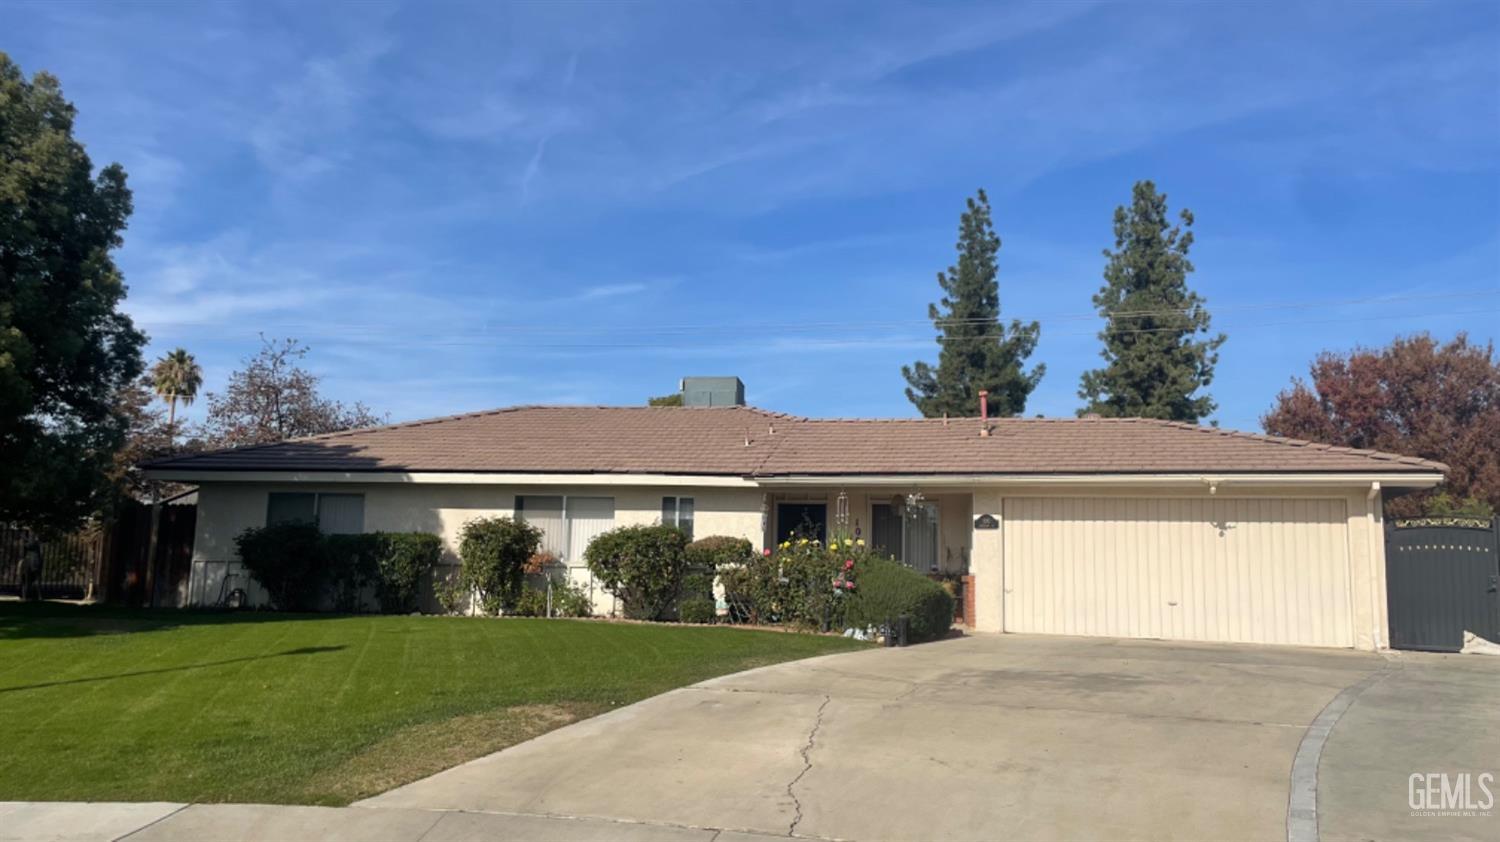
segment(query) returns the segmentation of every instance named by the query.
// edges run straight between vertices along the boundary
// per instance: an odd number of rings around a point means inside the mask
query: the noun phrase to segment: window
[[[351,494],[319,494],[318,499],[318,524],[321,531],[327,534],[359,534],[363,532],[363,522],[364,500],[363,495]]]
[[[674,497],[668,496],[662,498],[662,510],[661,521],[663,525],[674,526],[681,530],[686,534],[689,541],[693,539],[694,513],[694,498],[688,497]]]
[[[881,503],[872,504],[871,547],[879,552],[891,555],[904,564],[921,572],[938,570],[938,554],[939,512],[936,502],[923,502],[914,507]]]
[[[302,523],[315,524],[326,534],[358,534],[363,532],[364,496],[358,494],[276,493],[268,494],[267,526],[289,523]]]
[[[271,493],[269,496],[266,522],[268,526],[290,523],[302,523],[313,524],[317,523],[316,512],[316,495],[311,493]]]
[[[587,545],[597,535],[614,527],[614,499],[609,497],[582,497],[550,495],[523,495],[516,497],[516,517],[540,528],[543,534],[542,549],[550,552],[566,562],[580,564]]]

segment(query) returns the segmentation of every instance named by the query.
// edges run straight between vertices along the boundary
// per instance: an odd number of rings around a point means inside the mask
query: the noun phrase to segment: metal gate
[[[34,540],[40,544],[43,561],[40,589],[44,598],[78,599],[87,596],[98,572],[106,541],[105,531],[95,526],[76,533],[48,537],[33,533],[23,528],[9,525],[0,525],[0,594],[20,594],[21,569],[27,545]]]
[[[1459,651],[1466,631],[1491,641],[1500,642],[1500,519],[1448,518],[1397,519],[1387,532],[1387,589],[1391,644],[1392,648],[1438,651]]]

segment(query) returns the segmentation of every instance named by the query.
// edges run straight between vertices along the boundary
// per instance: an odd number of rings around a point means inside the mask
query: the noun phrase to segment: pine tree
[[[1038,322],[1025,324],[1013,319],[1008,327],[1001,325],[997,256],[1002,241],[994,232],[988,198],[982,189],[968,203],[960,222],[957,264],[936,276],[943,293],[940,302],[929,306],[929,315],[940,332],[938,366],[918,362],[901,370],[908,383],[906,395],[925,417],[978,415],[978,391],[987,390],[992,414],[998,416],[1019,415],[1024,411],[1026,400],[1043,376],[1046,366],[1039,364],[1027,373],[1022,367],[1037,345],[1040,329]]]
[[[1191,211],[1180,211],[1181,228],[1169,224],[1166,194],[1158,193],[1150,180],[1135,183],[1131,205],[1117,207],[1114,217],[1115,251],[1106,250],[1105,286],[1092,299],[1106,323],[1100,334],[1106,366],[1083,374],[1079,396],[1089,402],[1078,414],[1096,414],[1106,417],[1142,417],[1198,422],[1217,408],[1210,395],[1197,393],[1210,384],[1224,334],[1200,339],[1197,334],[1208,334],[1211,320],[1203,298],[1187,287],[1187,276],[1194,268],[1187,255],[1193,242]]]

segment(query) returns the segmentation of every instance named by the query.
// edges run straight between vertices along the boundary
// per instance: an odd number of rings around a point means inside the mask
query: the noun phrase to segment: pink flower
[[[844,586],[846,590],[853,590],[856,584],[852,581],[845,581]]]
[[[855,563],[853,559],[847,559],[844,565],[844,570],[852,570]]]
[[[762,552],[764,557],[770,557],[772,554],[772,550],[769,548],[764,548]]]

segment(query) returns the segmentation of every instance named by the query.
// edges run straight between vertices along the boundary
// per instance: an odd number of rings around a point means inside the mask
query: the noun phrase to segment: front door
[[[818,503],[778,503],[777,508],[777,530],[776,539],[778,544],[795,538],[826,540],[826,504]]]

